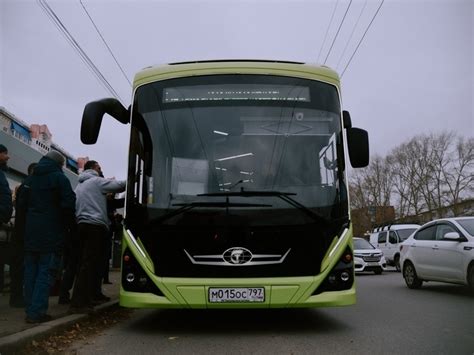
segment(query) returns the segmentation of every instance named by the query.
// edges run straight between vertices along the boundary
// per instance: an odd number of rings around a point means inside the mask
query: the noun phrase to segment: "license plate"
[[[380,265],[376,262],[370,262],[369,261],[368,266],[378,266]]]
[[[243,287],[241,288],[209,288],[209,302],[212,303],[240,302],[265,302],[265,289],[262,287],[257,287],[247,288]]]

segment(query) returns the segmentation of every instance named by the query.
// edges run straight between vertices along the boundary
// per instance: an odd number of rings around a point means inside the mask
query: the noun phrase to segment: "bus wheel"
[[[411,289],[417,289],[421,287],[423,281],[417,277],[416,271],[414,266],[411,262],[407,261],[404,266],[403,271],[403,276],[405,280],[407,287]]]

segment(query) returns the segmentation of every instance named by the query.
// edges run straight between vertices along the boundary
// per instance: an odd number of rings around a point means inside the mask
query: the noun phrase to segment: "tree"
[[[443,170],[443,175],[446,186],[447,203],[450,205],[454,205],[461,201],[461,197],[471,197],[474,193],[474,138],[465,139],[464,137],[458,137],[455,148],[450,155],[450,161],[451,163],[448,169]]]
[[[393,149],[386,158],[374,156],[369,167],[354,172],[350,178],[351,190],[351,203],[353,208],[366,208],[370,206],[388,206],[392,201],[396,209],[396,217],[416,216],[423,212],[428,213],[430,218],[443,216],[448,206],[454,206],[462,200],[472,198],[474,191],[474,138],[466,138],[458,136],[452,132],[443,132],[437,134],[417,135]]]
[[[390,205],[391,193],[391,177],[388,170],[386,159],[377,155],[372,157],[371,158],[371,162],[368,167],[356,170],[353,171],[350,180],[351,190],[351,203],[353,208],[365,208],[371,206],[386,206]]]

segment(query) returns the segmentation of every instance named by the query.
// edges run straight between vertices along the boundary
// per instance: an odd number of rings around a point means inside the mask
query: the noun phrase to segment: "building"
[[[370,206],[370,207],[355,209],[351,210],[351,217],[353,224],[353,230],[354,236],[362,236],[371,231],[374,227],[379,226],[385,223],[393,222],[395,219],[395,210],[393,206]]]
[[[64,172],[70,181],[73,188],[77,185],[78,174],[80,170],[81,166],[76,158],[52,141],[52,135],[47,126],[36,124],[29,125],[4,108],[0,106],[0,143],[8,147],[10,159],[8,163],[9,168],[6,174],[11,189],[14,190],[16,186],[20,184],[27,175],[27,169],[30,164],[34,162],[38,162],[45,154],[52,150],[56,150],[65,156],[66,162]],[[89,159],[85,158],[79,158],[82,165]]]

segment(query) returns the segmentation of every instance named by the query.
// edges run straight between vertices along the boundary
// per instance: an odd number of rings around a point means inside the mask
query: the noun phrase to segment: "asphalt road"
[[[281,310],[136,310],[129,320],[107,330],[100,336],[75,344],[72,350],[80,354],[102,353],[121,354],[146,354],[150,353],[169,354],[457,354],[474,355],[474,297],[462,286],[426,282],[421,290],[411,290],[406,287],[400,273],[387,272],[379,276],[371,274],[357,276],[358,303],[354,306],[338,308]]]

